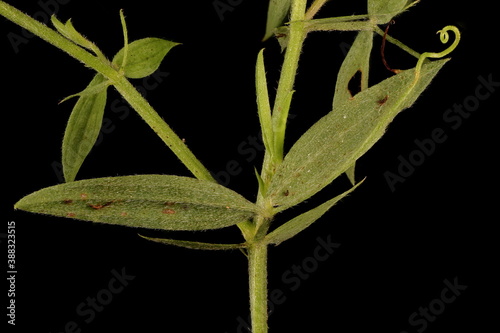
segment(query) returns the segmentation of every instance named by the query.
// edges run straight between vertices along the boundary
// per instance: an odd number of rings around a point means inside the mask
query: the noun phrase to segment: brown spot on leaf
[[[67,217],[74,217],[77,215],[75,213],[69,212],[71,213],[67,213]]]
[[[113,202],[114,201],[109,201],[111,202],[107,202],[103,204],[99,204],[95,205],[91,204],[87,204],[87,206],[96,210],[99,210],[106,207],[110,206]]]
[[[124,217],[128,215],[128,213],[126,212],[121,212],[120,215]]]
[[[66,204],[68,205],[73,203],[73,200],[69,199],[64,199],[66,200],[62,200],[64,201],[61,203]]]
[[[86,200],[88,197],[89,196],[85,193],[81,193],[83,194],[80,194],[80,196],[82,200]]]
[[[289,196],[290,193],[289,190],[287,190],[283,192],[284,197],[285,196]]]
[[[175,211],[172,209],[163,209],[162,212],[164,214],[175,214]]]
[[[385,97],[377,101],[377,102],[380,106],[384,105],[387,101],[388,100],[388,96],[386,95]]]

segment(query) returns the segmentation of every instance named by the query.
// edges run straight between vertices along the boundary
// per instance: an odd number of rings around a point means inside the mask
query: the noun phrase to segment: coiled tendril
[[[438,31],[437,34],[440,34],[440,41],[444,44],[448,43],[450,37],[448,32],[452,30],[455,35],[455,39],[451,45],[448,48],[441,52],[436,53],[434,52],[425,52],[421,54],[418,60],[417,64],[415,68],[415,77],[416,75],[415,82],[419,79],[421,68],[426,58],[441,58],[447,55],[453,51],[458,45],[460,41],[461,35],[459,29],[455,26],[449,25]]]

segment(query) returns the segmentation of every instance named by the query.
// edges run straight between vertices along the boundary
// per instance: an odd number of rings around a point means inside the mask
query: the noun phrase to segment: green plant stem
[[[251,245],[248,249],[249,271],[249,285],[251,317],[252,333],[268,333],[268,311],[267,304],[268,300],[267,281],[267,244],[260,242]]]
[[[380,27],[376,26],[374,30],[376,33],[383,37],[385,35],[386,40],[391,43],[397,46],[408,53],[414,57],[418,59],[421,55],[421,54],[412,49],[398,40],[385,33],[384,32]]]
[[[291,98],[301,52],[306,33],[304,20],[307,0],[292,0],[291,10],[289,39],[282,68],[272,115],[274,154],[272,159],[269,151],[265,153],[261,177],[264,187],[269,185],[276,169],[283,159],[284,153],[284,139]],[[252,333],[268,333],[267,280],[267,245],[263,240],[273,216],[272,209],[272,204],[264,192],[258,194],[257,204],[261,209],[261,214],[255,219],[252,239],[248,248],[249,272],[249,287]]]
[[[77,45],[50,28],[2,1],[0,1],[0,14],[14,23],[29,31],[44,40],[62,50],[81,62],[105,76],[124,98],[139,114],[193,174],[196,178],[206,180],[215,181],[209,172],[194,155],[184,143],[156,112],[128,80],[121,73],[111,66],[110,62],[99,58]]]
[[[305,20],[311,20],[317,13],[329,0],[315,0],[310,6],[305,15]]]
[[[290,104],[291,94],[293,94],[293,88],[303,42],[306,36],[305,25],[304,19],[307,1],[305,0],[293,0],[291,7],[291,17],[289,39],[282,67],[272,114],[273,129],[274,137],[273,141],[275,146],[274,151],[274,158],[271,159],[268,152],[266,152],[261,175],[264,184],[269,184],[274,172],[283,159],[284,152],[283,151],[286,126]]]
[[[274,142],[276,146],[275,151],[280,162],[283,157],[283,149],[286,126],[288,115],[290,94],[292,94],[300,56],[306,33],[304,28],[305,22],[303,22],[306,8],[307,0],[296,0],[292,2],[291,13],[290,31],[289,40],[278,86],[275,102],[273,109],[273,124],[275,136]]]
[[[163,119],[158,114],[152,107],[125,77],[121,77],[119,81],[113,82],[114,85],[117,90],[125,99],[140,115],[146,122],[183,163],[193,174],[196,178],[211,181],[215,181],[211,174],[195,156],[184,143]]]

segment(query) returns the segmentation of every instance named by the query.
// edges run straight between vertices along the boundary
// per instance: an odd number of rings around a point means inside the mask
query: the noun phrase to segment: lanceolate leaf
[[[317,220],[339,201],[357,188],[361,183],[360,181],[356,186],[328,201],[313,209],[294,218],[276,229],[267,235],[265,239],[268,244],[273,244],[278,245],[284,241],[293,237],[308,227]]]
[[[264,144],[267,151],[271,154],[271,158],[273,158],[274,152],[274,144],[273,137],[274,137],[272,121],[271,108],[269,98],[267,83],[265,68],[263,54],[264,48],[259,52],[256,67],[256,84],[257,100],[258,112]]]
[[[128,53],[124,71],[127,78],[142,78],[153,74],[159,67],[163,59],[172,48],[180,44],[159,38],[145,38],[133,42],[128,45]],[[112,62],[116,67],[121,67],[123,63],[124,51],[123,47],[114,57]]]
[[[16,204],[15,208],[32,212],[83,220],[141,228],[172,230],[192,230],[215,229],[230,226],[251,218],[256,212],[256,206],[235,192],[213,182],[197,180],[193,178],[165,175],[139,175],[131,176],[91,179],[61,184],[43,189],[25,197]]]
[[[283,22],[289,13],[292,0],[270,0],[267,19],[266,30],[263,40],[267,39],[273,35],[275,29],[282,25]]]
[[[388,125],[399,112],[406,108],[410,107],[431,81],[448,59],[431,62],[427,62],[422,68],[419,81],[415,81],[415,69],[404,71],[372,87],[357,94],[351,99],[341,105],[336,105],[336,109],[325,116],[310,128],[293,146],[278,169],[268,189],[268,193],[278,211],[286,209],[307,199],[319,191],[344,172],[376,142],[380,139]]]
[[[96,142],[102,125],[102,121],[107,97],[106,85],[104,84],[106,79],[98,73],[84,91],[91,91],[96,93],[85,93],[80,96],[73,109],[67,125],[63,140],[62,151],[62,161],[65,180],[69,182],[74,180],[83,162]]]
[[[336,105],[343,103],[353,97],[358,92],[368,88],[369,64],[371,52],[373,45],[373,31],[362,31],[358,33],[356,38],[345,58],[339,70],[335,87],[335,93],[333,101],[333,105],[334,111]],[[350,82],[356,80],[353,85],[359,90],[357,91],[351,91],[349,88]]]
[[[222,244],[208,243],[189,241],[171,239],[155,238],[139,235],[145,239],[159,243],[181,247],[192,249],[203,250],[224,250],[243,249],[247,247],[246,243],[236,244]]]
[[[373,31],[360,31],[344,60],[342,65],[339,71],[336,83],[333,104],[333,110],[335,111],[335,105],[339,105],[345,103],[357,93],[357,91],[351,91],[349,85],[353,86],[362,91],[368,88],[369,66],[370,57],[373,45]],[[355,163],[347,170],[346,174],[353,185],[355,184]]]
[[[52,23],[57,30],[61,34],[75,43],[81,46],[91,50],[95,49],[95,45],[78,32],[74,27],[70,19],[64,24],[57,19],[55,15],[52,15],[51,19]]]

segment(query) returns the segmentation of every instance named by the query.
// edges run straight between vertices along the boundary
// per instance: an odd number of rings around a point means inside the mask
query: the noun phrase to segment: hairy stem
[[[303,22],[306,8],[307,0],[297,0],[292,2],[291,11],[290,34],[287,48],[280,78],[275,102],[273,110],[273,123],[275,136],[274,140],[277,157],[281,162],[283,156],[283,149],[286,126],[288,115],[290,98],[292,93],[303,43],[306,35]]]
[[[249,281],[250,303],[251,317],[252,333],[268,333],[268,315],[267,302],[268,298],[267,283],[267,244],[261,243],[252,244],[248,249],[249,271]]]
[[[305,20],[309,20],[313,18],[317,13],[329,0],[315,0],[311,5],[307,11],[305,15]]]
[[[105,76],[115,87],[124,98],[159,136],[193,174],[196,178],[205,180],[215,181],[209,172],[194,155],[184,143],[163,120],[128,80],[107,61],[95,56],[55,31],[4,2],[0,0],[0,14],[14,23],[29,31],[44,40],[62,50],[81,62]]]
[[[299,59],[303,44],[306,35],[304,18],[307,0],[293,0],[291,7],[291,17],[289,39],[282,68],[272,113],[273,131],[274,135],[273,142],[275,146],[274,150],[275,154],[272,160],[268,151],[265,154],[262,172],[262,179],[265,184],[269,183],[277,167],[283,159],[284,152],[283,150],[286,126],[290,104],[290,102],[298,66]]]
[[[304,40],[307,34],[304,22],[307,0],[293,0],[291,6],[290,28],[289,39],[282,68],[272,115],[274,154],[273,159],[268,151],[265,153],[261,177],[264,187],[270,184],[274,172],[283,159],[284,153],[284,142],[287,118],[300,56]],[[254,220],[254,231],[253,238],[248,249],[250,306],[252,327],[252,333],[268,333],[267,321],[268,317],[267,301],[267,244],[262,241],[268,230],[272,215],[272,204],[264,192],[258,194],[257,205],[262,209],[261,214]]]
[[[125,77],[121,77],[121,79],[113,83],[117,90],[138,113],[172,151],[193,174],[196,178],[211,181],[215,181],[210,173],[195,156],[184,143],[163,119],[158,114],[152,107]]]

